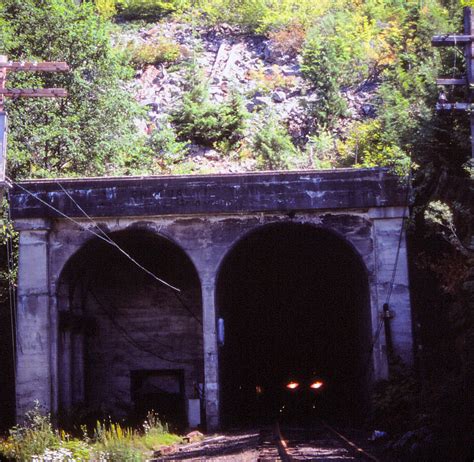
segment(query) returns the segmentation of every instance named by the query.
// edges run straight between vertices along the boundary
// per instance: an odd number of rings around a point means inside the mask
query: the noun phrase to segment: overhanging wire
[[[8,178],[9,181],[14,185],[18,187],[31,196],[57,213],[75,224],[84,230],[92,234],[118,250],[138,267],[153,278],[164,285],[177,292],[181,291],[180,289],[170,284],[157,276],[138,262],[115,242],[108,237],[106,237],[92,230],[63,212],[42,199],[20,184]],[[105,232],[95,224],[95,226],[99,229],[101,233]],[[94,221],[90,218],[92,222]]]
[[[389,304],[392,293],[396,275],[403,236],[405,226],[406,212],[409,206],[409,200],[411,188],[411,168],[407,178],[407,189],[402,217],[402,221],[398,239],[397,251],[389,287],[385,303]],[[384,319],[382,316],[377,327],[377,329],[369,348],[367,361],[361,369],[360,374],[355,374],[352,376],[346,378],[346,380],[363,377],[366,374],[372,359],[372,354],[380,336],[384,323]]]
[[[390,283],[385,303],[388,305],[392,294],[396,276],[398,265],[400,253],[403,236],[405,228],[405,220],[406,218],[405,213],[409,206],[409,200],[411,188],[411,168],[409,174],[407,177],[407,190],[405,200],[404,208],[402,216],[401,225],[399,235],[396,255]]]
[[[63,186],[63,185],[56,180],[56,183],[62,190],[72,202],[81,212],[99,231],[106,240],[112,245],[116,247],[123,252],[124,252],[112,238],[106,233],[80,205],[72,196]],[[173,293],[176,298],[180,303],[185,310],[202,326],[202,321],[194,313],[184,301],[177,291]]]
[[[87,290],[97,304],[99,308],[107,317],[115,328],[129,344],[133,346],[137,349],[141,351],[151,355],[161,360],[172,363],[177,364],[194,364],[196,361],[188,360],[175,360],[167,358],[144,346],[137,342],[127,331],[121,324],[117,322],[104,305],[98,298],[91,288],[89,286]]]

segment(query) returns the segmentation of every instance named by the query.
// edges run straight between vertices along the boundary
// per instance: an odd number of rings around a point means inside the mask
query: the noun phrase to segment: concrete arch
[[[345,234],[333,227],[325,226],[321,221],[321,216],[312,216],[308,218],[288,221],[287,219],[278,221],[274,220],[266,221],[250,228],[242,233],[235,236],[225,251],[220,256],[217,265],[216,273],[217,277],[220,273],[223,265],[228,257],[239,243],[255,233],[258,233],[266,228],[281,225],[297,225],[308,226],[328,232],[343,241],[358,258],[368,277],[370,276],[370,271],[367,265],[372,261],[372,256],[365,258],[355,243]],[[372,223],[364,218],[361,218],[366,226],[370,227]]]
[[[175,236],[173,232],[169,230],[167,225],[153,220],[143,220],[122,224],[115,221],[103,220],[98,220],[97,225],[111,237],[124,232],[137,232],[146,233],[166,240],[181,250],[193,264],[199,277],[201,277],[196,265],[195,258]],[[66,266],[71,259],[86,246],[100,238],[96,236],[87,229],[85,229],[75,233],[73,238],[74,244],[67,247],[63,244],[62,248],[66,247],[69,251],[65,253],[62,249],[56,252],[53,246],[52,250],[55,254],[53,261],[54,265],[52,269],[51,278],[52,282],[59,281]],[[96,233],[101,234],[91,224],[90,229]],[[52,287],[52,293],[56,292],[55,283]]]
[[[241,413],[243,419],[256,407],[253,402],[252,389],[263,382],[263,388],[272,389],[272,381],[279,381],[295,367],[304,375],[310,374],[313,367],[328,376],[332,383],[330,391],[333,413],[338,401],[348,403],[361,402],[361,408],[354,409],[354,417],[360,417],[366,410],[368,399],[368,382],[372,376],[371,357],[372,326],[369,283],[369,273],[361,256],[350,242],[332,229],[309,222],[278,221],[253,228],[235,241],[220,263],[216,283],[216,310],[225,321],[228,345],[221,348],[220,361],[223,421],[232,424],[228,417]],[[276,409],[258,409],[259,416],[271,413]],[[338,284],[344,286],[346,294],[342,295]],[[268,402],[275,403],[274,397]]]
[[[119,417],[141,418],[147,403],[156,410],[161,406],[163,415],[173,412],[165,403],[174,401],[177,412],[167,417],[182,425],[186,425],[186,402],[195,396],[196,388],[203,380],[202,317],[202,295],[199,274],[193,262],[182,248],[169,238],[140,225],[126,227],[110,234],[113,240],[145,268],[173,286],[180,286],[182,292],[178,295],[169,287],[164,286],[116,249],[97,238],[89,239],[69,259],[64,266],[57,284],[57,408],[63,412],[85,403],[96,415],[105,410]],[[166,390],[169,396],[153,394],[150,390],[157,387]]]

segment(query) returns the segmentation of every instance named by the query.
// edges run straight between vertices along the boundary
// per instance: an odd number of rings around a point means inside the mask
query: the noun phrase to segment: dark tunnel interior
[[[59,379],[60,409],[65,416],[78,409],[92,419],[103,415],[140,422],[152,410],[171,423],[183,427],[186,422],[186,403],[188,398],[194,398],[199,384],[203,382],[202,308],[199,278],[192,262],[179,247],[167,239],[150,232],[139,230],[130,230],[111,234],[115,242],[139,264],[134,263],[115,247],[97,239],[90,241],[71,258],[62,274],[58,294],[59,316]],[[144,268],[168,283],[180,289],[179,293],[154,278]]]
[[[233,249],[222,265],[218,281],[217,300],[220,318],[224,320],[225,340],[220,349],[221,399],[222,421],[226,426],[283,418],[313,419],[317,416],[340,421],[356,421],[367,410],[368,388],[367,384],[371,366],[370,355],[371,325],[366,271],[357,254],[343,239],[328,231],[307,224],[285,223],[265,226],[243,238]],[[308,387],[316,381],[322,381],[324,385],[316,391]],[[285,386],[291,379],[300,385],[292,391]]]

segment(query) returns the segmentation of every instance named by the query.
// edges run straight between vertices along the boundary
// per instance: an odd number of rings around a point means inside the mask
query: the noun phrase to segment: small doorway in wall
[[[142,423],[150,411],[157,413],[161,420],[168,423],[177,428],[186,428],[186,422],[185,400],[184,383],[184,372],[182,369],[170,370],[163,369],[159,370],[139,370],[131,371],[130,375],[131,379],[131,397],[134,405],[136,417]]]

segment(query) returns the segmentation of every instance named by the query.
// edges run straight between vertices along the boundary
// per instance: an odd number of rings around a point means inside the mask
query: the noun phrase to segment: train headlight
[[[299,383],[294,381],[290,381],[286,386],[287,389],[294,390],[298,388],[299,387]]]
[[[312,383],[311,382],[310,388],[316,390],[322,388],[324,384],[323,382],[318,380]]]

